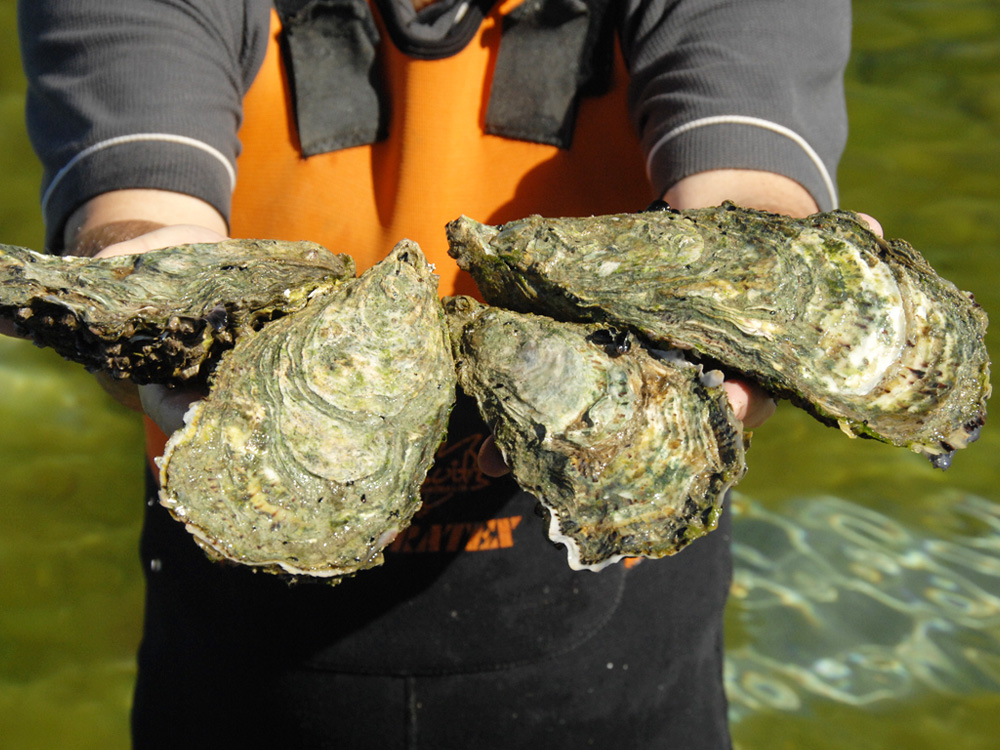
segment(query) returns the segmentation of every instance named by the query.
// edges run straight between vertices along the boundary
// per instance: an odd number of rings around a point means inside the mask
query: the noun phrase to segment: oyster
[[[609,330],[607,326],[557,322],[545,317],[482,306],[469,297],[445,299],[460,386],[475,399],[519,485],[534,494],[549,512],[549,537],[566,544],[571,567],[597,569],[626,556],[660,557],[672,554],[715,527],[725,491],[745,473],[742,427],[729,406],[718,371],[703,376],[701,367],[681,361],[662,361],[648,352],[633,335]]]
[[[161,463],[161,501],[209,554],[268,571],[324,577],[344,576],[381,563],[383,548],[406,526],[419,506],[419,488],[442,438],[454,399],[455,371],[435,276],[417,245],[403,240],[387,258],[355,280],[317,289],[304,309],[264,325],[258,332],[244,335],[222,359],[212,377],[210,394],[187,413],[184,427],[171,437]]]
[[[988,355],[984,343],[987,316],[969,295],[938,276],[920,254],[904,241],[879,239],[852,213],[840,211],[797,219],[726,205],[715,208],[574,219],[529,218],[492,228],[463,217],[448,225],[450,252],[473,276],[487,301],[514,309],[544,313],[560,319],[604,321],[636,330],[657,344],[695,350],[757,380],[764,388],[801,406],[825,423],[838,425],[846,434],[872,437],[928,456],[936,466],[947,467],[952,453],[978,437],[990,391]]]
[[[313,243],[248,240],[234,240],[213,244],[198,244],[102,259],[50,256],[11,246],[0,246],[0,317],[11,319],[38,344],[55,348],[61,355],[94,370],[103,370],[118,378],[130,378],[137,383],[173,383],[205,376],[222,351],[232,345],[235,336],[283,314],[303,307],[313,291],[355,276],[354,261],[347,255],[336,255]]]

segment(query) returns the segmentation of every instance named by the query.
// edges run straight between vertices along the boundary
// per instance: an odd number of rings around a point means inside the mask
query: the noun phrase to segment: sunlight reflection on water
[[[806,498],[788,505],[777,515],[749,497],[734,495],[734,552],[736,564],[730,617],[747,636],[746,642],[728,649],[726,680],[734,722],[759,709],[798,713],[819,698],[856,706],[909,697],[923,691],[952,693],[1000,690],[1000,534],[1000,505],[970,494],[941,499],[956,513],[975,521],[984,534],[936,538],[922,530],[912,529],[874,510],[834,497]]]
[[[755,441],[751,474],[741,488],[761,487],[735,499],[736,579],[727,619],[728,683],[737,746],[751,750],[878,748],[982,750],[995,748],[1000,686],[1000,509],[996,487],[994,424],[950,473],[931,477],[881,446],[865,446],[876,458],[858,461],[858,447],[837,435],[822,435],[780,415]],[[8,346],[0,354],[0,495],[5,513],[0,547],[0,745],[30,750],[72,745],[82,750],[127,747],[127,715],[143,587],[134,548],[140,510],[131,505],[141,491],[141,460],[133,460],[141,434],[126,415],[112,410],[81,372],[51,376],[40,354]],[[891,235],[911,240],[945,276],[974,293],[995,319],[1000,319],[1000,223],[998,170],[1000,156],[1000,7],[995,0],[878,0],[855,4],[854,53],[846,78],[852,131],[839,174],[843,205],[876,214]],[[0,142],[6,165],[0,199],[0,241],[36,247],[42,242],[38,206],[39,172],[24,131],[13,0],[1,0]],[[920,513],[897,496],[954,485],[933,498],[966,523],[941,529],[930,500],[920,497]],[[894,504],[901,513],[877,513]]]

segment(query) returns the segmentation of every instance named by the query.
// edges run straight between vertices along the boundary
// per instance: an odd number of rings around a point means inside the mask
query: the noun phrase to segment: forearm
[[[749,0],[737,4],[726,0],[627,0],[622,26],[622,45],[630,73],[630,109],[647,157],[647,170],[655,191],[660,192],[691,175],[733,168],[780,174],[805,187],[821,209],[828,210],[837,206],[835,178],[837,162],[846,141],[847,123],[842,77],[850,46],[850,0]]]
[[[234,180],[242,102],[266,51],[271,3],[267,0],[133,0],[125,3],[107,0],[71,4],[61,0],[20,0],[18,18],[20,45],[28,85],[26,112],[29,135],[44,167],[42,207],[47,229],[46,248],[62,253],[67,219],[86,199],[125,187],[190,192],[227,213]]]

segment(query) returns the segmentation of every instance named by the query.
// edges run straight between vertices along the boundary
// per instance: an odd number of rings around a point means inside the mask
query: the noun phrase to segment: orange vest
[[[264,64],[244,101],[243,152],[240,158],[231,224],[232,236],[311,240],[354,256],[361,271],[379,260],[404,236],[419,243],[441,276],[441,294],[469,291],[472,280],[456,282],[457,268],[446,252],[444,224],[462,214],[493,224],[535,213],[546,215],[580,215],[642,209],[652,198],[639,146],[627,114],[625,100],[627,78],[619,55],[610,94],[583,100],[571,150],[483,134],[483,125],[492,67],[500,40],[500,18],[517,0],[496,5],[471,42],[456,56],[435,60],[413,59],[398,51],[382,30],[382,68],[392,109],[387,141],[301,159],[278,44],[280,21],[273,14],[270,44]]]
[[[504,0],[493,8],[470,43],[455,56],[433,60],[414,59],[397,50],[381,27],[382,70],[392,109],[388,139],[377,143],[301,158],[279,45],[280,20],[273,10],[269,44],[264,63],[244,101],[244,123],[240,131],[242,146],[230,225],[231,236],[313,241],[353,256],[360,272],[382,259],[400,238],[418,242],[440,276],[440,294],[476,294],[473,282],[447,254],[444,225],[463,214],[486,223],[500,223],[535,213],[550,216],[574,216],[640,210],[652,200],[641,151],[626,108],[627,73],[618,50],[609,93],[581,101],[571,149],[486,135],[483,129],[492,69],[498,51],[502,16],[521,0]],[[164,438],[151,433],[151,455],[161,455]]]

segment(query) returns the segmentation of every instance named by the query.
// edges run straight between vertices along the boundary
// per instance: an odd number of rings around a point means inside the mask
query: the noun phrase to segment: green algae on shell
[[[462,268],[471,272],[487,302],[566,320],[601,321],[635,330],[659,345],[692,349],[758,381],[766,389],[806,409],[823,422],[839,426],[847,435],[872,437],[928,456],[936,466],[947,467],[953,452],[978,438],[990,393],[988,353],[984,344],[987,316],[971,297],[944,279],[905,241],[878,238],[853,214],[842,210],[798,219],[726,205],[716,208],[566,219],[529,218],[492,228],[463,217],[448,225],[450,252]]]
[[[223,350],[229,348],[237,336],[283,314],[302,308],[316,290],[355,276],[354,260],[312,243],[253,240],[230,240],[218,243],[196,244],[99,259],[47,255],[12,246],[0,246],[0,316],[14,321],[21,332],[91,370],[102,370],[117,378],[128,378],[137,383],[175,383],[204,378]]]
[[[419,489],[443,436],[454,399],[455,371],[436,279],[417,245],[403,240],[388,257],[357,279],[318,291],[305,308],[242,336],[223,358],[212,377],[210,395],[187,412],[185,426],[172,435],[160,464],[161,501],[210,555],[270,572],[335,579],[382,563],[382,550],[410,521],[420,504]]]
[[[540,316],[483,306],[466,296],[445,299],[460,387],[476,401],[519,485],[536,496],[549,514],[549,538],[566,545],[570,567],[596,570],[627,556],[660,557],[673,554],[716,526],[724,494],[745,472],[742,426],[731,410],[718,373],[702,374],[702,367],[681,361],[661,360],[647,351],[634,336],[610,331],[607,326],[562,323]]]

